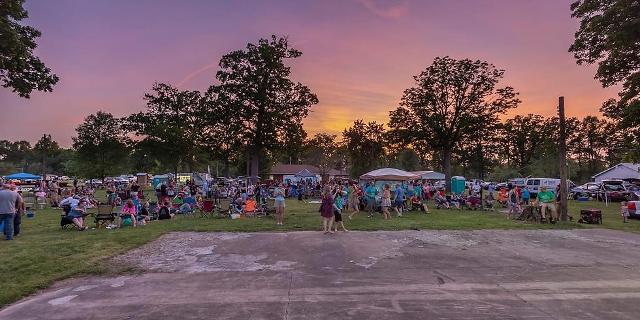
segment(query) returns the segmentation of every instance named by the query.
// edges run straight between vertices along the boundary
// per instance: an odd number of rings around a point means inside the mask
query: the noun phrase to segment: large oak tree
[[[255,176],[259,174],[260,158],[264,158],[269,152],[284,148],[289,126],[300,126],[312,106],[318,103],[316,95],[306,86],[290,79],[291,69],[285,62],[300,57],[302,52],[290,47],[287,38],[272,36],[271,39],[261,39],[256,43],[249,43],[244,50],[237,50],[223,56],[219,63],[221,69],[217,73],[216,77],[219,82],[217,92],[221,100],[229,103],[225,106],[234,112],[234,121],[242,126],[242,134],[238,136],[246,147],[249,163],[249,176]]]
[[[437,57],[430,66],[414,78],[415,86],[405,90],[398,108],[390,113],[390,125],[394,136],[408,144],[427,146],[440,155],[441,165],[446,177],[447,188],[449,191],[452,169],[451,162],[452,156],[463,140],[493,132],[499,123],[499,115],[519,104],[518,93],[510,86],[498,88],[498,84],[504,75],[504,70],[498,69],[487,62],[467,59],[458,60],[448,57]]]

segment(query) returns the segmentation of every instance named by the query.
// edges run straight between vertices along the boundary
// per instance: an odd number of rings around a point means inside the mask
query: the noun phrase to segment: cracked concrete
[[[601,229],[584,230],[551,230],[505,231],[498,230],[452,231],[351,232],[326,235],[316,232],[270,233],[174,233],[166,235],[154,242],[114,259],[114,263],[126,263],[144,271],[140,274],[108,278],[87,277],[65,281],[0,311],[0,319],[197,319],[204,318],[227,319],[583,319],[636,319],[640,311],[640,249],[640,235]]]

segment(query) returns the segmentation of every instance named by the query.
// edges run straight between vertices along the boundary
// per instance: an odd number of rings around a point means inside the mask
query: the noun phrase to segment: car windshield
[[[624,189],[623,185],[619,184],[605,184],[604,187],[607,191],[624,191]]]

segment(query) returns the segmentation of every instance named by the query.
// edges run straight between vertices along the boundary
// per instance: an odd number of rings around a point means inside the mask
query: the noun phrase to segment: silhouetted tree
[[[0,4],[0,81],[5,88],[12,88],[20,97],[29,98],[33,90],[50,92],[59,79],[40,59],[32,53],[37,46],[35,39],[41,36],[41,32],[30,26],[20,25],[21,20],[28,18],[28,13],[23,7],[24,0],[2,0]]]

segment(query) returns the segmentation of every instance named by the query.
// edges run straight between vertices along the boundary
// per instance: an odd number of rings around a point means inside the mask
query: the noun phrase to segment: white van
[[[535,198],[543,185],[549,190],[556,193],[556,189],[560,184],[560,179],[548,178],[528,178],[526,184],[529,190],[532,198]],[[576,187],[575,183],[570,180],[567,180],[567,194],[569,194],[572,189]]]
[[[513,187],[519,186],[517,187],[523,187],[525,186],[527,182],[527,178],[513,178],[508,181]]]
[[[557,185],[560,185],[560,179],[546,178],[529,178],[526,183],[532,198],[535,197],[540,190],[541,187],[547,187],[547,189],[555,193]]]

